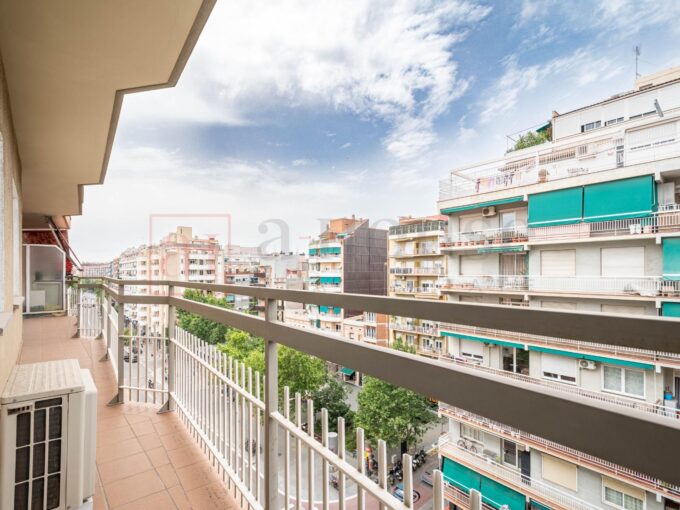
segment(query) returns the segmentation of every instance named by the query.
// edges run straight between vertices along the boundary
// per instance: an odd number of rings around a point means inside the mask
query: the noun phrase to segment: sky
[[[341,1],[297,0],[218,0],[179,81],[175,88],[126,95],[104,185],[85,187],[83,214],[72,219],[71,243],[81,261],[108,261],[129,247],[155,241],[178,225],[194,226],[194,234],[215,234],[222,242],[260,247],[265,251],[304,251],[310,237],[318,234],[328,218],[355,215],[383,228],[403,217],[437,214],[438,182],[456,167],[501,156],[508,147],[508,136],[547,122],[553,110],[565,112],[631,89],[635,76],[634,45],[641,45],[639,71],[642,75],[680,64],[680,2],[673,0],[508,1],[444,0],[345,0]]]

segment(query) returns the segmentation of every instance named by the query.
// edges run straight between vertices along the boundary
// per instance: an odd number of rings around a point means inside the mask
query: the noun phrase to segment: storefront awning
[[[342,367],[340,371],[343,374],[347,376],[351,376],[354,375],[355,371],[355,370],[346,367]]]

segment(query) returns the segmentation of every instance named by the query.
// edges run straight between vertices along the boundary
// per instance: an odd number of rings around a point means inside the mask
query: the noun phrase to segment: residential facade
[[[438,207],[448,218],[448,236],[440,245],[447,258],[448,276],[440,281],[441,292],[451,301],[623,315],[680,316],[680,67],[636,82],[634,90],[568,113],[552,115],[552,141],[506,154],[503,158],[451,171],[450,177],[441,183]],[[680,489],[530,434],[441,403],[440,413],[450,419],[449,434],[443,438],[439,449],[450,503],[454,506],[459,494],[479,487],[491,499],[519,510],[528,504],[536,508],[600,508],[651,509],[678,508]],[[536,386],[675,420],[680,416],[680,358],[676,355],[633,349],[611,349],[599,344],[442,323],[437,325],[444,338],[442,359]]]
[[[447,274],[446,270],[448,257],[442,252],[440,246],[447,233],[447,217],[443,215],[418,218],[405,217],[399,218],[399,224],[389,228],[389,295],[399,297],[413,297],[419,299],[427,299],[442,300],[446,298],[440,289],[440,280]],[[436,356],[442,353],[444,342],[436,324],[430,322],[401,317],[393,317],[390,323],[390,342],[400,341],[422,354]]]

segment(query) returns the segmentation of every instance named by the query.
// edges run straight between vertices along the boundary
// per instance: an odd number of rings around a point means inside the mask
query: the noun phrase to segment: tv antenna
[[[641,48],[639,44],[635,46],[634,46],[633,50],[635,57],[635,79],[637,80],[641,76],[638,70],[639,60],[639,59],[641,52]]]

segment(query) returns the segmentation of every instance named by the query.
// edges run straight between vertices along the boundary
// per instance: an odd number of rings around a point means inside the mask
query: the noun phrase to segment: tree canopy
[[[437,417],[431,410],[432,404],[430,400],[412,391],[391,384],[376,378],[365,375],[363,387],[358,397],[358,410],[355,417],[356,426],[364,428],[367,437],[374,441],[381,438],[391,447],[401,446],[403,452],[421,440],[429,425],[436,421]],[[394,348],[408,352],[413,352],[413,348],[398,340],[393,344]]]
[[[551,140],[551,128],[549,127],[542,131],[538,132],[534,131],[530,131],[519,137],[512,148],[508,152],[516,151],[533,146],[538,145]]]
[[[226,336],[230,329],[229,327],[198,315],[186,311],[178,308],[177,313],[179,326],[186,331],[212,344],[224,342]],[[185,289],[183,296],[187,299],[225,308],[232,308],[231,304],[227,302],[226,298],[219,298],[209,294],[206,294],[198,290],[190,289]]]

